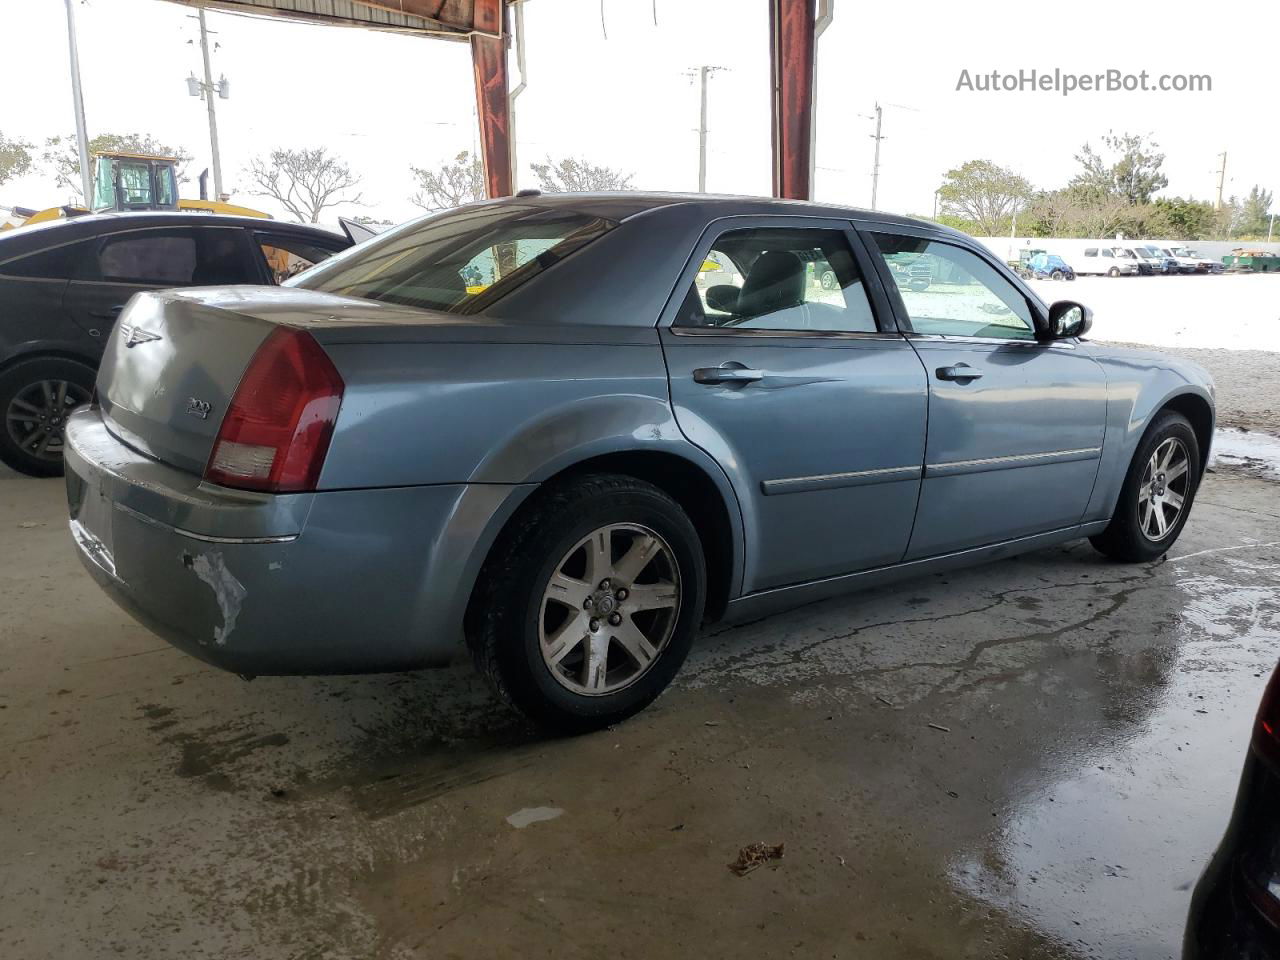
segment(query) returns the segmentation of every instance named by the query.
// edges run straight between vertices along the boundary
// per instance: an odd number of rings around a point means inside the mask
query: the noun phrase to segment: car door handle
[[[123,310],[123,305],[115,305],[105,310],[95,311],[90,311],[90,316],[105,319],[115,319]]]
[[[695,369],[692,374],[695,382],[702,384],[740,383],[748,383],[762,380],[766,374],[762,371],[739,365],[724,365],[719,367],[701,368]]]
[[[953,366],[946,366],[937,368],[936,375],[939,380],[966,383],[973,380],[979,379],[984,375],[981,371],[964,363],[959,363]]]

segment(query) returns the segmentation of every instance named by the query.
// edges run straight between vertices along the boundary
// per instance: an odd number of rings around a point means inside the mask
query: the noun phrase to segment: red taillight
[[[1272,675],[1262,699],[1257,716],[1253,738],[1254,749],[1280,767],[1280,664]]]
[[[226,412],[205,471],[205,480],[225,486],[271,492],[314,491],[327,450],[343,395],[344,383],[326,354],[307,332],[282,326],[271,333],[253,356]]]

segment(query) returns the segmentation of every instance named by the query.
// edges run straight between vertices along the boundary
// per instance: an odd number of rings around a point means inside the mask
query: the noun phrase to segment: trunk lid
[[[314,291],[277,287],[212,287],[139,293],[129,302],[110,336],[96,383],[104,419],[111,432],[142,453],[182,470],[202,475],[234,393],[254,355],[277,325],[306,329],[320,343],[452,339],[463,325],[472,334],[496,325],[481,318],[460,318],[443,313],[343,297]]]
[[[202,302],[173,291],[140,293],[130,301],[110,335],[97,380],[98,397],[108,428],[131,446],[156,459],[192,473],[202,473],[231,398],[252,357],[274,326],[269,321]]]

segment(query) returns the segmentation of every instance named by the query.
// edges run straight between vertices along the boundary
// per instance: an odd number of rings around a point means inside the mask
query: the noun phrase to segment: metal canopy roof
[[[441,39],[464,41],[473,33],[501,35],[501,19],[490,16],[485,3],[478,4],[473,0],[171,0],[180,4],[276,18],[428,35]]]

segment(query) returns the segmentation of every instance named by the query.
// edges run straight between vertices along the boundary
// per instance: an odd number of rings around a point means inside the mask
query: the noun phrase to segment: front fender
[[[1183,397],[1195,397],[1207,405],[1212,419],[1214,403],[1212,378],[1195,364],[1151,352],[1092,344],[1087,346],[1104,370],[1108,386],[1107,420],[1098,478],[1084,521],[1109,519],[1112,515],[1136,448],[1157,413]],[[1200,452],[1207,461],[1206,449]]]

